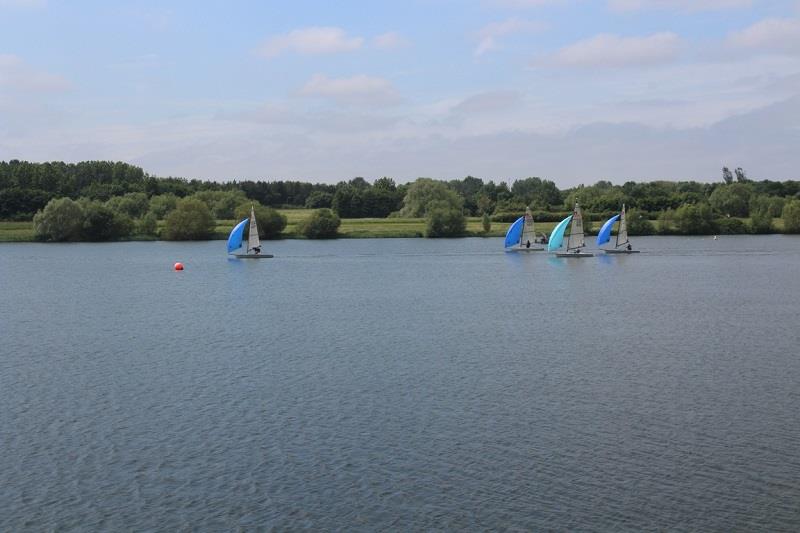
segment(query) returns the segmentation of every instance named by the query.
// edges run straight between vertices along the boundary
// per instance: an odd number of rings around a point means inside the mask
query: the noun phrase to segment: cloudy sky
[[[536,175],[552,179],[561,187],[600,180],[718,179],[721,166],[743,167],[755,178],[800,180],[800,0],[349,0],[237,1],[164,1],[0,0],[0,160],[122,160],[139,165],[152,174],[215,179],[295,179],[329,182],[361,176],[371,180],[386,175],[402,183],[420,176],[451,178],[469,175],[501,181]]]

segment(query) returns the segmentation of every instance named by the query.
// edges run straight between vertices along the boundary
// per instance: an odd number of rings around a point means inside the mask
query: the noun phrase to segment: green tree
[[[709,203],[714,210],[723,215],[738,217],[747,217],[751,192],[750,186],[744,183],[738,182],[727,185],[723,185],[716,187],[709,197]]]
[[[84,213],[84,218],[81,236],[83,240],[94,241],[103,241],[114,240],[127,237],[132,233],[133,225],[132,219],[125,212],[115,212],[110,208],[99,201],[93,201],[83,198],[80,202]]]
[[[763,234],[773,232],[772,215],[770,211],[771,203],[769,198],[763,194],[755,197],[751,198],[750,205],[751,228],[754,233]]]
[[[160,220],[164,219],[168,213],[175,209],[178,199],[177,195],[170,193],[153,196],[150,200],[150,211]]]
[[[310,239],[324,239],[337,237],[340,224],[340,219],[332,210],[325,208],[316,210],[305,220],[298,225],[298,232]]]
[[[675,211],[672,209],[667,209],[662,211],[661,211],[658,217],[658,225],[660,234],[669,234],[673,232],[676,226],[676,222]]]
[[[403,201],[403,206],[401,210],[401,216],[407,217],[418,218],[425,217],[431,206],[435,203],[440,208],[442,203],[460,212],[463,206],[463,199],[454,191],[448,188],[444,183],[427,178],[419,178],[410,186]]]
[[[491,229],[491,218],[488,212],[484,212],[482,218],[482,226],[484,233],[488,233]]]
[[[655,233],[655,228],[644,212],[637,209],[632,209],[626,212],[626,222],[629,235],[651,235]]]
[[[216,224],[211,212],[205,202],[192,197],[179,200],[176,207],[167,217],[162,235],[167,240],[202,240],[209,239],[213,234]]]
[[[140,235],[153,236],[157,235],[157,217],[152,211],[147,213],[140,219],[138,221],[136,225],[136,232]]]
[[[451,203],[445,200],[430,202],[427,207],[426,218],[426,227],[425,236],[430,238],[443,237],[455,237],[463,235],[466,229],[466,220],[460,208],[453,207]]]
[[[705,204],[698,204],[694,205],[688,204],[676,209],[675,216],[678,231],[683,234],[690,235],[704,235],[716,233],[717,228],[714,223],[713,217],[713,213],[709,205]]]
[[[35,215],[33,220],[34,232],[37,238],[50,241],[68,241],[79,240],[83,229],[84,213],[79,203],[69,198],[60,198],[49,201],[45,207]]]
[[[795,199],[790,201],[786,202],[783,209],[782,216],[784,224],[784,232],[789,233],[800,233],[800,199]]]
[[[728,167],[723,167],[722,172],[722,174],[723,180],[725,184],[729,184],[733,183],[733,175],[729,169]]]
[[[235,211],[234,218],[238,221],[250,217],[251,205],[254,209],[260,238],[265,239],[279,239],[287,224],[287,217],[272,208],[264,206],[256,202],[249,201],[238,206]]]
[[[150,206],[147,196],[144,193],[138,192],[136,193],[129,193],[122,196],[115,196],[109,199],[106,203],[106,207],[117,213],[123,213],[132,218],[139,218],[149,210]]]
[[[332,204],[333,196],[331,193],[319,190],[315,190],[306,198],[305,207],[310,209],[325,208],[330,208]]]

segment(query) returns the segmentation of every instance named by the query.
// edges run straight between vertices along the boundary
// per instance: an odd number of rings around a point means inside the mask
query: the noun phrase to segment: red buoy
[[[174,265],[174,270],[179,271],[183,271],[184,269],[184,267],[182,263],[180,262],[176,262]]]

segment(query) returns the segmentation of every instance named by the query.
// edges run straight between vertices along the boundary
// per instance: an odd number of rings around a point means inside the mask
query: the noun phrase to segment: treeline
[[[535,177],[497,183],[470,176],[460,180],[440,181],[422,178],[412,183],[398,185],[391,178],[383,177],[371,183],[360,177],[333,185],[295,181],[229,181],[222,183],[172,177],[162,178],[149,175],[138,167],[120,162],[92,161],[70,164],[61,162],[39,163],[12,160],[0,163],[0,220],[30,220],[54,199],[67,198],[80,203],[82,209],[97,216],[100,211],[107,217],[106,210],[116,216],[117,238],[122,238],[126,228],[132,228],[127,235],[148,230],[154,221],[166,219],[182,199],[190,198],[203,202],[214,219],[232,219],[242,206],[250,203],[268,207],[329,209],[340,218],[383,218],[388,216],[429,217],[429,212],[436,211],[439,222],[430,227],[430,236],[457,234],[461,225],[450,211],[458,211],[461,216],[483,216],[489,222],[511,222],[530,206],[537,221],[558,221],[579,201],[589,221],[600,220],[617,211],[623,203],[637,216],[640,232],[692,233],[763,233],[775,231],[774,218],[784,218],[784,231],[794,231],[791,220],[792,208],[785,210],[793,200],[800,200],[800,181],[751,180],[741,168],[732,171],[723,167],[720,181],[715,183],[655,181],[614,185],[607,180],[560,191],[553,181]]]

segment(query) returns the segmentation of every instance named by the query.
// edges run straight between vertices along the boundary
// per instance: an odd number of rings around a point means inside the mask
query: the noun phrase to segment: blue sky
[[[451,178],[472,175],[499,181],[541,175],[563,187],[600,180],[718,179],[721,166],[744,167],[753,178],[800,179],[800,0],[464,0],[243,2],[123,2],[35,0],[0,0],[0,159],[63,160],[111,159],[132,162],[152,174],[217,179],[296,179],[332,182],[361,175],[371,180],[385,175],[403,183],[421,176]]]

